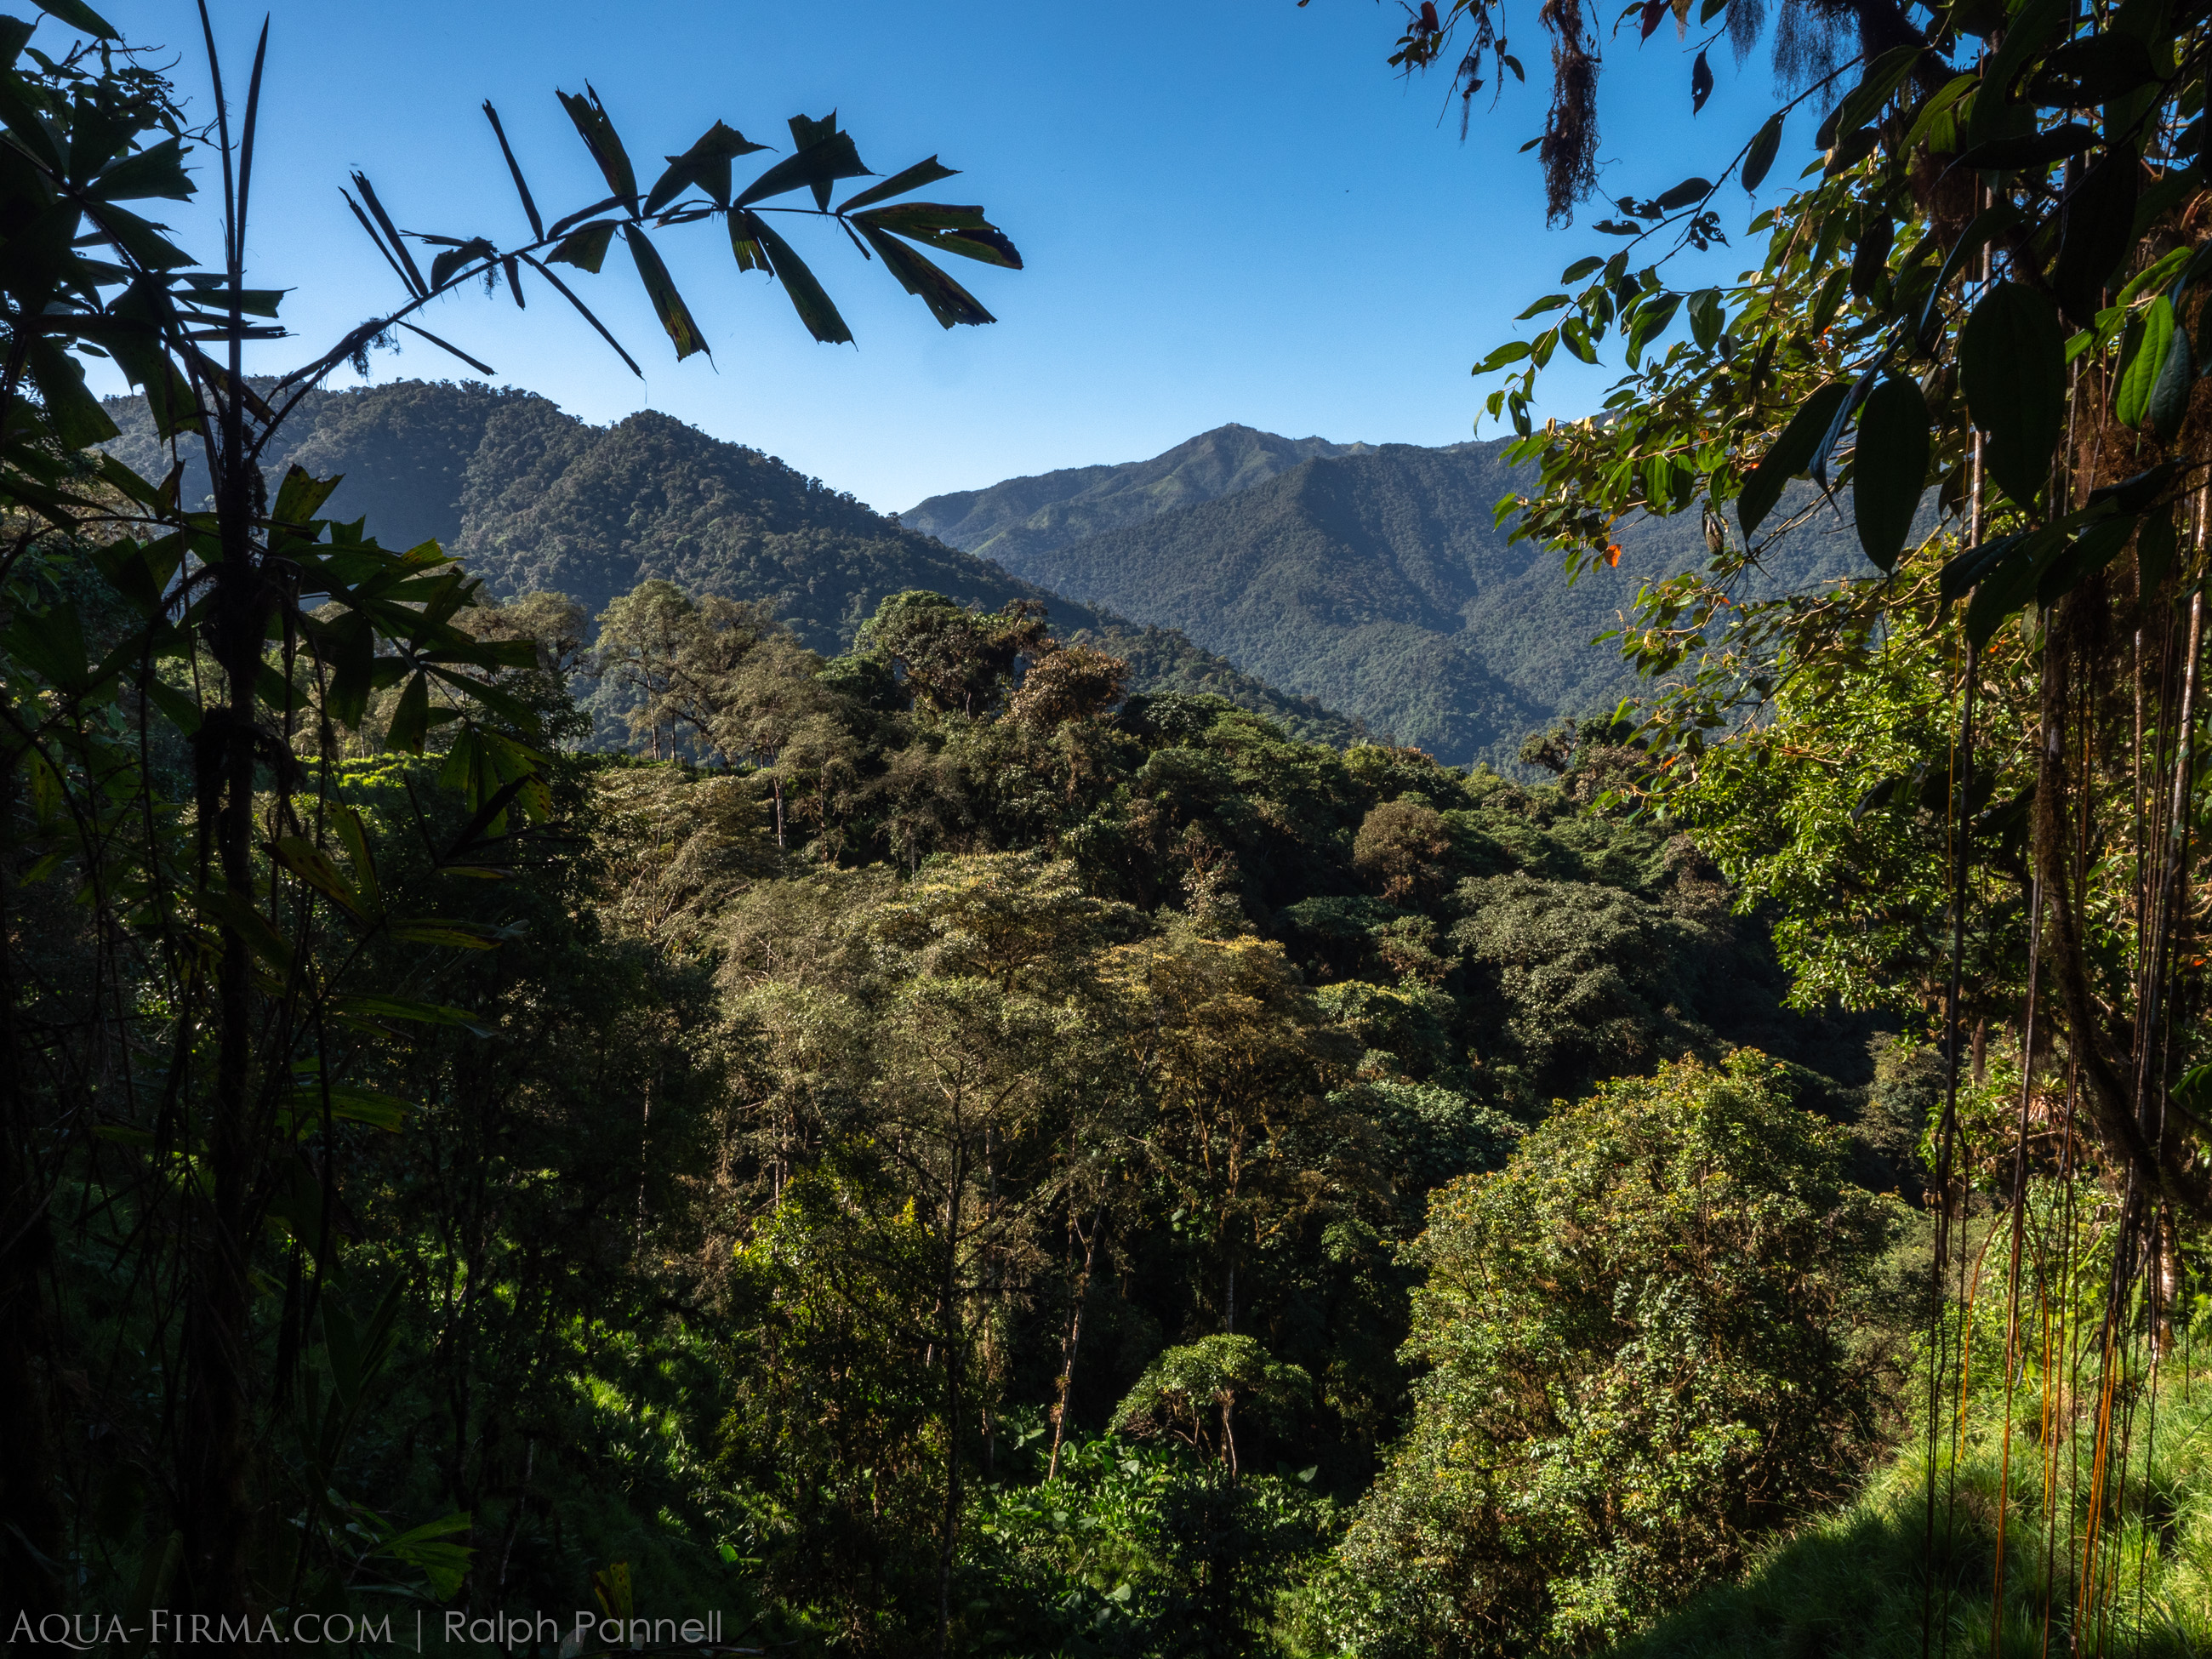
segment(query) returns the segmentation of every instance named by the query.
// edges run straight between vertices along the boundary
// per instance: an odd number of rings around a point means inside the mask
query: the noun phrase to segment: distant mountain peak
[[[991,562],[929,538],[757,448],[723,441],[661,411],[641,410],[605,427],[583,422],[538,395],[478,384],[402,380],[358,390],[311,392],[264,459],[274,479],[294,460],[317,476],[343,477],[328,510],[337,519],[362,516],[385,544],[403,547],[435,538],[501,599],[532,591],[562,591],[596,613],[643,578],[667,579],[690,592],[765,602],[809,645],[827,653],[843,648],[886,594],[921,587],[991,610],[1017,599],[1046,603],[1056,629],[1091,635],[1131,659],[1136,689],[1215,691],[1306,735],[1348,743],[1357,727],[1306,700],[1286,697],[1172,631],[1129,627],[1120,617],[1053,594]],[[120,433],[106,448],[148,477],[161,477],[170,464],[143,398],[109,399]],[[191,442],[185,499],[198,501],[208,486]]]
[[[1643,581],[1702,565],[1708,557],[1695,514],[1625,522],[1615,532],[1630,553],[1618,569],[1589,571],[1570,586],[1555,555],[1496,522],[1495,503],[1529,481],[1533,468],[1509,464],[1510,438],[1431,447],[1402,444],[1326,446],[1249,483],[1001,562],[1049,590],[1187,636],[1279,687],[1318,698],[1452,764],[1480,760],[1511,768],[1524,735],[1562,715],[1601,712],[1636,687],[1615,647],[1597,638],[1620,625]],[[1815,581],[1858,568],[1854,538],[1826,532],[1793,542],[1791,581]],[[1075,514],[1081,495],[1037,509],[1033,524]],[[1181,450],[1201,455],[1226,429],[1202,434]],[[1291,441],[1255,433],[1243,453]]]
[[[1294,440],[1234,422],[1205,431],[1146,460],[1072,468],[1006,480],[985,489],[937,495],[898,515],[902,524],[1018,571],[1024,563],[1081,539],[1248,489],[1310,460],[1370,453],[1374,447],[1363,442],[1339,443],[1313,436]]]

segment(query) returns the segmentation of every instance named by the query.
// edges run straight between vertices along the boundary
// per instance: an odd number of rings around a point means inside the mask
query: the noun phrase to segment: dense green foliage
[[[1742,148],[1647,157],[1620,177],[1597,236],[1476,367],[1534,474],[1508,507],[1575,572],[1610,565],[1617,526],[1643,514],[1701,524],[1710,557],[1641,591],[1622,641],[1650,686],[1638,736],[1656,763],[1634,786],[1717,854],[1747,904],[1779,903],[1778,940],[1804,994],[1911,1010],[1945,1042],[1925,1158],[1936,1278],[1973,1316],[1932,1297],[1924,1316],[1923,1520],[1913,1539],[1903,1473],[1872,1503],[1654,1646],[1755,1652],[1776,1626],[1796,1650],[1899,1651],[1964,1637],[1993,1652],[2200,1647],[2199,1584],[2175,1554],[2192,1455],[2151,1472],[2160,1390],[2212,1204],[2207,1176],[2203,630],[2208,564],[2205,142],[2212,15],[2200,0],[1996,0],[1917,8],[1856,0],[1775,8],[1775,78],[1738,81],[1764,107]],[[1596,15],[1568,0],[1538,13],[1553,41],[1550,117],[1538,149],[1555,221],[1596,187]],[[1412,16],[1394,62],[1449,68],[1466,95],[1504,68],[1510,0],[1450,0]],[[1805,516],[1786,495],[1797,477],[1850,499],[1861,565],[1839,582],[1770,584],[1778,544]],[[1768,7],[1674,8],[1694,108],[1718,94],[1709,52],[1757,45]],[[1560,356],[1620,368],[1597,411],[1538,427],[1529,399]],[[1893,1574],[1836,1626],[1835,1567],[1857,1554]],[[1987,1464],[1991,1360],[2007,1393],[1996,1470]],[[1981,1085],[1993,1027],[2014,1072],[1996,1099]],[[1990,1344],[1976,1285],[2000,1283],[2001,1343]],[[1726,281],[1693,258],[1736,235]],[[1735,182],[1765,202],[1738,228],[1729,194]],[[1796,1571],[1808,1617],[1773,1620]],[[1668,9],[1653,0],[1640,18],[1650,51]],[[2028,1446],[2013,1433],[2013,1407],[2036,1411]],[[1984,1204],[2011,1224],[1980,1231]]]
[[[427,763],[362,760],[318,775],[333,811],[360,814],[307,926],[334,942],[360,927],[340,897],[374,884],[390,915],[436,909],[436,930],[368,934],[349,974],[460,1012],[422,1030],[373,1019],[323,1060],[337,1113],[274,1215],[328,1279],[302,1321],[286,1315],[279,1250],[248,1332],[257,1367],[297,1346],[309,1390],[340,1377],[367,1413],[326,1478],[357,1534],[355,1583],[481,1612],[574,1603],[591,1573],[624,1562],[634,1607],[659,1617],[750,1608],[755,1631],[816,1650],[923,1651],[942,1622],[971,1650],[1231,1653],[1319,1638],[1309,1577],[1406,1419],[1407,1295],[1430,1189],[1503,1161],[1550,1099],[1687,1049],[1713,1056],[1747,1036],[1836,1073],[1797,1074],[1831,1111],[1850,1114],[1865,1035],[1787,1015],[1772,958],[1684,842],[1585,809],[1603,769],[1634,762],[1593,738],[1564,755],[1562,782],[1530,789],[1396,749],[1304,744],[1218,697],[1121,694],[1119,665],[1024,612],[976,613],[926,593],[896,595],[858,632],[859,653],[824,661],[757,611],[647,584],[611,609],[600,633],[654,676],[642,707],[693,759],[654,764],[584,754],[555,765],[548,842],[495,882],[459,878],[436,858],[465,815]],[[126,1424],[160,1401],[144,1302],[109,1267],[163,1167],[148,1103],[113,1097],[60,1158],[64,1328],[90,1411]],[[138,1499],[129,1434],[72,1453],[60,1470],[95,1592],[122,1596],[162,1551],[161,1503]],[[65,1029],[95,945],[80,923],[40,946],[42,1028]],[[574,613],[532,601],[459,612],[477,636],[545,641]],[[560,726],[563,684],[540,657],[500,680]],[[349,1332],[384,1310],[376,1374],[353,1376]],[[65,890],[66,856],[21,901],[49,908]],[[61,594],[18,587],[15,602],[44,616]],[[387,691],[364,730],[398,714]]]
[[[1415,1296],[1409,1352],[1425,1360],[1411,1430],[1353,1520],[1345,1557],[1367,1594],[1352,1641],[1358,1651],[1388,1653],[1571,1652],[1634,1631],[1814,1496],[1841,1496],[1879,1435],[1887,1387],[1874,1273],[1896,1220],[1845,1176],[1841,1132],[1791,1105],[1771,1062],[1745,1050],[1717,1072],[1686,1061],[1646,1079],[1609,1084],[1527,1135],[1500,1173],[1457,1181],[1437,1195],[1417,1252],[1428,1277]]]
[[[679,358],[707,347],[647,234],[721,217],[739,269],[769,268],[816,338],[847,338],[833,303],[749,202],[805,189],[947,326],[989,314],[906,243],[1018,266],[980,209],[875,203],[946,175],[933,161],[830,209],[864,165],[833,118],[791,122],[794,152],[732,199],[731,161],[759,148],[719,123],[644,191],[596,94],[563,104],[613,195],[549,236],[509,154],[532,242],[424,238],[428,280],[362,178],[363,222],[410,296],[285,381],[246,383],[243,156],[223,125],[227,268],[202,273],[116,202],[190,192],[166,82],[89,51],[58,64],[5,23],[0,501],[13,541],[0,577],[0,1101],[2,1571],[21,1606],[265,1617],[575,1607],[670,1621],[715,1610],[743,1647],[827,1654],[1571,1654],[1633,1639],[1668,1647],[1895,1650],[1909,1614],[1995,1650],[2197,1640],[2197,1595],[2186,1351],[2205,1184],[2198,691],[2204,525],[2174,519],[2202,435],[2191,427],[2203,16],[2141,0],[2079,23],[2043,0],[1909,19],[1870,0],[1854,12],[1865,68],[1756,273],[1687,296],[1620,257],[1571,267],[1545,333],[1494,355],[1519,447],[1334,453],[1229,443],[957,504],[1006,542],[1124,520],[1026,560],[1199,610],[1368,706],[1554,779],[1534,786],[1382,743],[1322,744],[1177,636],[1129,634],[751,455],[647,416],[601,434],[515,394],[415,385],[324,400],[308,387],[457,282],[628,252]],[[1683,676],[1643,726],[1611,712],[1516,737],[1529,714],[1598,700],[1563,649],[1644,545],[1632,660]],[[1881,572],[1814,593],[1751,538],[1802,471],[1854,486],[1855,539]],[[1577,0],[1561,0],[1543,160],[1561,210],[1592,182],[1594,64]],[[1619,333],[1634,370],[1602,421],[1533,432],[1531,379],[1559,345],[1586,362]],[[1549,598],[1469,524],[1533,463],[1521,530],[1573,550],[1585,585]],[[287,455],[382,480],[393,525],[450,539],[398,554],[323,511],[333,491]],[[1504,0],[1411,12],[1401,62],[1428,62],[1463,24],[1471,95]],[[68,355],[103,342],[148,390],[141,430],[115,434]],[[201,441],[209,512],[88,447],[106,440],[159,471],[149,434]],[[1713,239],[1711,180],[1692,179],[1601,230]],[[1936,474],[1978,545],[1906,548]],[[1985,244],[2007,270],[1956,316],[1943,296]],[[1960,234],[1959,149],[2002,210]],[[1468,687],[1468,647],[1497,638],[1523,675]],[[1901,1426],[1918,1445],[1823,1522]],[[1838,1000],[1910,1021],[1903,1039],[1833,1012]],[[2102,132],[2033,113],[2098,103]],[[1960,31],[2002,43],[1954,74]],[[1765,173],[1779,115],[1741,164]]]

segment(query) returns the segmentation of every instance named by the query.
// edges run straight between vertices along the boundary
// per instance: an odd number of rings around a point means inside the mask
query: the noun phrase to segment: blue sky
[[[406,228],[520,241],[527,232],[479,105],[496,102],[548,219],[604,192],[552,90],[596,85],[643,173],[719,118],[787,150],[786,117],[837,111],[869,166],[885,174],[934,152],[963,173],[925,194],[984,204],[1025,255],[1023,273],[950,261],[1000,323],[945,331],[829,225],[793,236],[852,323],[858,346],[817,346],[764,278],[737,274],[717,224],[666,233],[660,241],[714,354],[678,365],[619,250],[580,289],[647,369],[640,382],[542,285],[520,314],[506,296],[448,296],[422,320],[520,385],[599,422],[649,406],[773,454],[889,512],[936,492],[1061,466],[1141,458],[1230,420],[1291,434],[1438,445],[1469,436],[1480,393],[1467,371],[1570,260],[1609,243],[1584,229],[1546,231],[1534,155],[1516,153],[1542,125],[1540,88],[1512,87],[1462,143],[1443,77],[1404,82],[1383,64],[1404,15],[1394,0],[1217,0],[802,5],[755,0],[277,0],[248,249],[258,283],[293,289],[283,313],[301,340],[268,349],[274,369],[393,302],[398,287],[339,199],[348,170],[362,167]],[[1692,124],[1686,53],[1668,26],[1639,50],[1629,29],[1608,42],[1601,189],[1650,194],[1725,158],[1759,124],[1766,77],[1716,52],[1719,90]],[[185,0],[112,0],[102,9],[130,38],[175,49],[180,80],[209,110],[195,13]],[[240,98],[263,7],[214,0],[234,100]],[[373,378],[467,376],[462,365],[416,340],[373,362]],[[1571,365],[1550,385],[1548,412],[1575,416],[1595,404],[1604,378]],[[1528,2],[1508,23],[1534,77],[1547,54]],[[190,208],[174,216],[188,247],[215,258],[212,222]],[[1712,274],[1731,276],[1748,255],[1718,253]]]

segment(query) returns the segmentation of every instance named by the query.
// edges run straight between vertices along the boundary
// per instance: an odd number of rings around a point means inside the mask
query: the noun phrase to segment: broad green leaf
[[[2048,52],[2028,87],[2030,100],[2038,105],[2069,109],[2084,108],[2111,102],[2155,81],[2159,72],[2144,42],[2130,35],[2108,33],[2073,41]]]
[[[1009,238],[988,222],[981,206],[963,206],[927,203],[902,203],[856,215],[856,220],[922,243],[933,248],[1009,269],[1023,269],[1022,258]]]
[[[492,367],[459,348],[450,342],[410,321],[400,321],[398,326],[438,347],[445,352],[488,376],[495,376],[496,372]]]
[[[1878,384],[1885,363],[1879,362],[1854,381],[1843,404],[1838,406],[1829,425],[1815,445],[1806,471],[1824,493],[1830,492],[1829,465],[1847,427]]]
[[[272,522],[304,526],[343,481],[343,475],[323,480],[315,479],[302,468],[295,465],[289,466],[280,485],[276,498],[269,513]]]
[[[2038,605],[2050,606],[2086,579],[2107,567],[2137,531],[2137,520],[2131,516],[2118,515],[2091,524],[2039,574],[2035,592]]]
[[[787,125],[795,153],[807,150],[825,143],[838,134],[838,113],[833,109],[827,116],[817,119],[800,114],[788,118]],[[818,209],[826,211],[829,204],[830,179],[814,181],[812,191]]]
[[[925,258],[873,227],[861,223],[860,233],[908,292],[921,298],[942,327],[949,329],[957,324],[975,325],[993,323],[997,319],[957,283]]]
[[[0,647],[8,657],[33,670],[57,690],[78,695],[88,688],[90,676],[88,650],[76,607],[63,604],[46,611],[20,613],[0,635]]]
[[[1880,138],[1880,129],[1866,125],[1841,137],[1826,153],[1821,169],[1825,177],[1832,178],[1856,166],[1873,152]]]
[[[785,240],[753,213],[742,214],[748,240],[757,249],[792,301],[800,319],[817,342],[826,343],[849,343],[854,337],[841,315],[809,268]],[[885,236],[881,241],[895,247],[898,246]],[[871,234],[864,226],[863,234]]]
[[[645,287],[660,321],[673,343],[679,361],[696,353],[710,351],[659,254],[642,229],[635,225],[624,225],[623,232],[641,282]]]
[[[331,819],[333,830],[345,848],[354,872],[354,881],[358,898],[371,913],[381,911],[383,902],[380,883],[368,842],[366,830],[357,809],[340,802],[333,806]]]
[[[101,201],[118,201],[152,198],[188,200],[195,192],[195,186],[182,166],[183,149],[181,140],[171,139],[113,161],[93,180],[87,193]]]
[[[586,94],[580,96],[556,91],[556,95],[600,170],[611,193],[633,207],[638,193],[634,167],[597,93],[587,82]]]
[[[2173,441],[2185,419],[2190,396],[2196,380],[2192,350],[2187,330],[2177,323],[2165,359],[2148,399],[2148,413],[2153,429],[2162,443]]]
[[[2092,489],[2085,505],[2090,511],[2108,506],[2112,511],[2128,515],[2139,514],[2149,507],[2185,469],[2184,462],[2168,459],[2118,482]]]
[[[1953,166],[1961,170],[2010,171],[2044,167],[2087,150],[2098,142],[2098,134],[2091,128],[2076,123],[2018,137],[2000,137],[1974,145],[1958,156]]]
[[[2091,327],[2103,303],[2103,291],[2136,240],[2135,222],[2140,166],[2133,146],[2124,144],[2107,150],[2069,190],[2060,206],[2058,255],[2051,276],[2051,288],[2069,319],[2080,327]]]
[[[415,1103],[384,1092],[352,1086],[330,1088],[326,1102],[320,1085],[310,1083],[291,1091],[279,1122],[280,1130],[301,1139],[321,1126],[325,1107],[331,1120],[359,1123],[394,1133],[404,1129],[409,1115],[417,1109]]]
[[[1692,295],[1689,301],[1689,313],[1693,340],[1701,349],[1710,350],[1714,347],[1725,326],[1726,314],[1721,294],[1717,289],[1705,289]]]
[[[1790,478],[1803,472],[1850,388],[1844,381],[1831,380],[1811,393],[1747,479],[1738,506],[1738,518],[1747,538],[1750,537],[1775,506]]]
[[[160,489],[145,480],[111,454],[99,452],[97,464],[102,477],[130,499],[156,511],[165,510],[169,505]]]
[[[502,124],[493,104],[487,99],[482,107],[495,135],[535,240],[543,240],[545,234],[540,214],[504,131]]]
[[[329,676],[324,694],[325,708],[332,719],[349,731],[358,730],[364,718],[378,664],[374,627],[368,617],[357,610],[349,610],[326,623],[311,618],[302,625],[310,647]]]
[[[1833,321],[1849,288],[1850,269],[1846,266],[1839,266],[1831,271],[1816,294],[1806,318],[1807,331],[1815,336],[1824,333]]]
[[[1953,277],[1964,269],[1966,261],[1996,237],[2021,221],[2019,210],[2008,203],[1996,204],[1975,216],[1948,254],[1926,300],[1920,326],[1923,340],[1929,337],[1936,317],[1938,303]]]
[[[279,838],[270,849],[277,862],[326,896],[357,921],[368,919],[368,911],[351,885],[324,852],[305,838],[295,836]]]
[[[119,33],[99,14],[81,0],[37,0],[39,9],[75,28],[100,40],[120,40]]]
[[[182,692],[155,677],[141,682],[142,688],[159,712],[184,736],[190,738],[198,731],[202,717],[198,706]]]
[[[2008,538],[2002,556],[1989,563],[1980,573],[1967,609],[1965,628],[1968,639],[1978,647],[1986,645],[2000,626],[2032,599],[2042,574],[2069,544],[2064,531],[2055,525],[2028,535]]]
[[[384,1023],[392,1021],[465,1029],[479,1036],[491,1036],[494,1029],[461,1009],[398,998],[363,994],[334,997],[329,1006],[333,1017],[349,1024],[381,1029]]]
[[[772,273],[769,258],[751,228],[757,222],[753,215],[733,209],[726,216],[728,232],[736,264],[741,272],[757,270]]]
[[[871,171],[859,157],[851,136],[839,131],[768,168],[736,198],[732,206],[743,207],[800,187],[819,187],[824,193],[832,181],[841,179],[868,175]]]
[[[2020,532],[1993,538],[1964,550],[1949,558],[1938,572],[1938,592],[1941,601],[1947,606],[1968,594],[1987,574],[2030,538],[2030,532]]]
[[[1973,422],[1990,435],[1986,461],[1996,482],[2017,504],[2031,506],[2047,484],[2053,452],[2063,432],[2067,396],[2064,337],[2049,299],[2019,283],[1997,283],[1982,297],[1960,331],[1958,348],[1960,382]]]
[[[188,292],[183,297],[186,302],[203,310],[227,316],[234,297],[230,284],[221,273],[187,272],[180,277]],[[241,289],[234,295],[240,308],[246,315],[274,319],[278,316],[283,296],[289,290]]]
[[[428,671],[462,696],[473,699],[497,719],[508,724],[521,734],[535,737],[542,722],[539,714],[530,705],[496,684],[470,677],[433,664]],[[446,718],[454,718],[449,712]]]
[[[1968,148],[2001,136],[2012,86],[2065,27],[2073,15],[2071,0],[2028,0],[2005,25],[2002,42],[1983,64],[1982,87],[1977,94],[1968,133]]]
[[[1529,343],[1523,341],[1511,341],[1497,347],[1471,370],[1472,375],[1478,376],[1494,372],[1512,363],[1526,359],[1530,354]]]
[[[429,291],[405,241],[382,204],[367,175],[356,171],[350,177],[369,215],[375,222],[373,228],[365,217],[362,222],[400,272],[403,279],[419,297]],[[361,207],[356,207],[356,216],[362,216]],[[382,232],[382,240],[378,239],[378,230]]]
[[[1644,347],[1670,325],[1681,302],[1681,295],[1673,293],[1663,293],[1647,297],[1638,308],[1628,329],[1626,356],[1632,367],[1636,365]]]
[[[751,142],[737,131],[719,120],[682,155],[668,157],[669,166],[647,197],[642,210],[647,216],[656,213],[693,185],[697,185],[719,205],[727,206],[732,186],[732,160],[737,156],[765,149],[768,146]]]
[[[472,1547],[446,1541],[453,1534],[469,1531],[473,1525],[471,1515],[464,1512],[415,1528],[384,1543],[378,1552],[402,1561],[425,1573],[432,1600],[442,1601],[452,1598],[466,1576],[474,1553]]]
[[[1968,73],[1955,76],[1942,89],[1923,103],[1900,149],[1910,152],[1930,139],[1942,117],[1981,84],[1978,74]],[[1956,123],[1942,123],[1948,128]]]
[[[1763,125],[1751,143],[1742,167],[1741,182],[1747,193],[1755,191],[1766,175],[1778,155],[1784,119],[1783,112],[1776,112]]]
[[[19,340],[26,371],[44,404],[46,418],[64,447],[71,452],[87,449],[118,435],[119,430],[102,404],[87,387],[83,366],[73,355],[63,349],[51,336],[40,335]]]
[[[568,264],[595,274],[599,272],[617,222],[607,221],[586,225],[564,237],[546,257],[550,261]]]
[[[410,677],[396,708],[386,734],[387,747],[402,752],[421,754],[428,725],[429,711],[428,678],[419,671]]]
[[[1850,286],[1852,293],[1863,300],[1872,300],[1882,278],[1887,275],[1889,258],[1894,248],[1895,222],[1889,213],[1882,211],[1874,214],[1862,229],[1850,269]]]
[[[1924,489],[1930,445],[1929,413],[1920,387],[1910,378],[1893,376],[1876,386],[1866,399],[1859,417],[1852,479],[1852,495],[1857,537],[1869,560],[1885,571],[1893,569],[1908,537]]]
[[[1859,85],[1843,101],[1833,118],[1835,132],[1850,133],[1871,123],[1910,74],[1926,49],[1917,42],[1894,46],[1873,61]]]
[[[2164,372],[2177,330],[2172,306],[2163,294],[2144,308],[2128,331],[2133,348],[2124,362],[2115,395],[2114,415],[2121,424],[2132,428],[2142,425],[2148,413],[2153,392]]]
[[[394,921],[387,926],[390,936],[403,942],[474,950],[494,949],[498,940],[482,929],[469,924],[428,919]]]
[[[2199,259],[2212,250],[2212,243],[2194,250],[2185,247],[2173,249],[2129,280],[2114,296],[2113,304],[2116,307],[2127,307],[2138,295],[2165,283],[2178,270],[2186,271],[2192,266],[2201,269]],[[2168,298],[2177,298],[2188,283],[2188,274],[2177,279],[2175,290]]]
[[[479,237],[465,241],[438,254],[433,260],[429,282],[434,289],[444,288],[457,272],[472,263],[492,255],[495,250],[490,241]]]
[[[942,166],[934,155],[857,193],[838,205],[836,211],[842,215],[957,174],[958,171]]]

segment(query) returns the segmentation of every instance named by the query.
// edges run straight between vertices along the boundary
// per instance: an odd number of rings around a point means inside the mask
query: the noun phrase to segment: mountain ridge
[[[1291,439],[1231,422],[1199,434],[1144,460],[1083,466],[1011,478],[981,489],[936,495],[897,515],[900,522],[966,550],[1009,565],[1103,532],[1240,491],[1311,459],[1362,453],[1373,447],[1359,442],[1340,444],[1316,436]]]
[[[1436,447],[1388,444],[1310,458],[1235,491],[1034,552],[1006,548],[999,561],[1016,574],[1139,621],[1175,628],[1272,684],[1319,699],[1453,765],[1480,761],[1512,771],[1524,736],[1560,718],[1608,709],[1638,684],[1605,635],[1622,626],[1643,583],[1699,566],[1710,556],[1696,514],[1625,521],[1615,531],[1624,553],[1618,568],[1590,569],[1569,584],[1554,556],[1496,523],[1496,502],[1533,480],[1533,468],[1506,464],[1510,438]],[[1821,580],[1861,567],[1856,543],[1839,515],[1796,532],[1784,556],[1791,584]]]
[[[1297,736],[1346,744],[1362,728],[1308,699],[1283,695],[1172,629],[1149,628],[1049,591],[1003,568],[922,534],[759,450],[720,440],[658,411],[643,410],[605,428],[589,424],[537,394],[468,382],[401,380],[365,389],[311,393],[264,457],[272,480],[295,462],[319,477],[343,476],[323,511],[338,520],[364,517],[386,545],[405,547],[434,538],[501,599],[545,589],[568,593],[595,614],[643,579],[662,578],[695,592],[769,602],[807,645],[829,655],[842,650],[886,594],[922,587],[994,611],[1015,599],[1041,603],[1062,637],[1089,636],[1142,664],[1136,689],[1214,692],[1279,720]],[[170,464],[141,398],[106,400],[122,433],[104,447],[143,473],[161,477]],[[206,474],[186,441],[185,500],[204,495]]]

